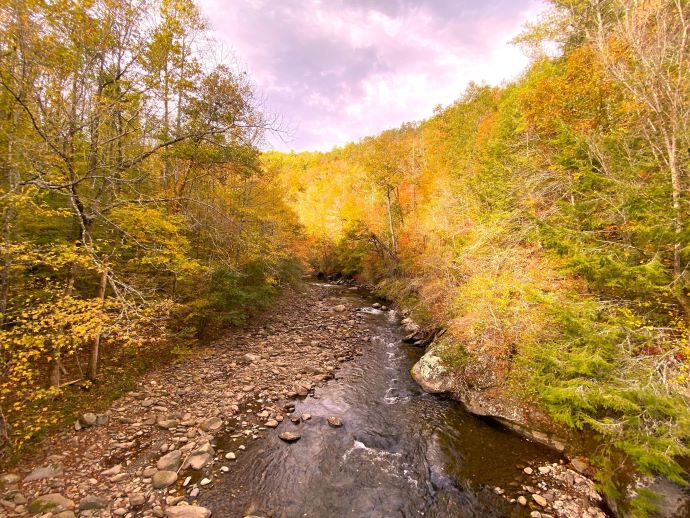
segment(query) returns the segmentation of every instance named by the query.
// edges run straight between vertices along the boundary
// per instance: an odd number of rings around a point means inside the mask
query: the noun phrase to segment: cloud
[[[508,44],[525,20],[537,14],[544,7],[540,0],[344,0],[200,0],[200,4],[217,38],[231,49],[245,66],[265,98],[267,111],[280,115],[293,129],[292,141],[284,143],[278,138],[272,138],[272,146],[282,150],[327,149],[405,122],[430,116],[435,105],[449,103],[458,98],[470,80],[494,84],[515,77],[528,62],[518,49]]]

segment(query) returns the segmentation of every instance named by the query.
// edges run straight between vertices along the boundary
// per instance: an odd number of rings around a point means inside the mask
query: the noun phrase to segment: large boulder
[[[444,365],[443,360],[430,349],[414,365],[411,372],[412,376],[424,391],[437,394],[451,392],[452,388],[452,382],[449,371]]]

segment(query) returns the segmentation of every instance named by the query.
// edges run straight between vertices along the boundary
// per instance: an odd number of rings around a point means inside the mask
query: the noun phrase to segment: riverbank
[[[201,459],[196,465],[213,460],[199,454],[227,424],[238,422],[249,433],[243,434],[245,441],[257,440],[265,431],[257,429],[269,416],[282,419],[284,402],[299,394],[306,394],[316,385],[332,377],[339,364],[351,358],[364,337],[354,321],[333,305],[325,288],[309,284],[305,292],[287,292],[272,311],[245,329],[238,330],[189,357],[144,375],[134,391],[119,399],[104,414],[85,414],[79,423],[50,437],[41,444],[2,481],[2,511],[9,516],[26,516],[39,495],[60,494],[69,513],[99,516],[162,516],[167,508],[182,501],[193,487],[182,488],[183,474],[173,457],[167,468],[174,467],[175,476],[165,488],[154,489],[154,469],[160,456],[172,450]],[[221,466],[216,463],[213,470],[201,469],[209,479]]]
[[[401,375],[387,372],[377,356],[359,356],[365,353],[396,354],[398,343],[389,339],[385,352],[372,338],[372,324],[366,301],[349,288],[310,283],[300,292],[287,292],[270,313],[190,357],[165,366],[142,377],[134,391],[117,400],[104,414],[85,414],[79,423],[48,438],[12,472],[2,476],[2,512],[11,517],[34,514],[56,518],[84,517],[193,516],[242,516],[248,509],[230,512],[218,503],[218,490],[238,476],[246,487],[261,483],[262,476],[253,477],[242,465],[245,454],[268,459],[265,449],[277,440],[284,452],[303,465],[309,465],[311,457],[298,455],[295,446],[309,445],[309,434],[328,426],[315,409],[313,419],[305,415],[310,405],[317,404],[324,390],[340,389],[348,393],[351,387],[336,381],[327,384],[345,363],[345,371],[362,363],[387,382]],[[451,479],[449,488],[471,483],[471,475],[485,466],[477,494],[490,496],[489,505],[493,508],[504,505],[523,516],[583,516],[591,506],[589,516],[602,516],[591,482],[555,459],[546,462],[537,451],[527,459],[530,464],[510,464],[511,447],[504,445],[491,453],[491,463],[482,460],[484,440],[495,432],[472,420],[473,433],[455,424],[462,415],[454,403],[399,394],[403,405],[415,400],[457,416],[447,423],[448,413],[431,415],[421,422],[436,431],[442,425],[458,435],[447,446],[454,451],[464,440],[480,458],[457,461],[462,468]],[[492,486],[486,483],[495,477],[493,471],[497,457],[503,462],[499,468],[510,475],[510,483]],[[306,435],[293,446],[275,439],[286,430]],[[343,428],[331,429],[339,440],[349,441],[348,431],[354,423],[345,421]],[[394,422],[398,436],[415,436],[406,422]],[[379,407],[363,405],[358,411],[377,412]],[[428,489],[437,501],[436,480]],[[291,478],[291,491],[296,492],[300,486]],[[396,458],[406,452],[381,453]],[[230,494],[220,491],[220,498],[230,501]],[[396,329],[398,324],[386,321],[386,326]],[[420,496],[418,509],[427,505]],[[267,516],[294,516],[278,512]],[[398,397],[385,391],[384,398]],[[413,384],[407,375],[401,382]]]

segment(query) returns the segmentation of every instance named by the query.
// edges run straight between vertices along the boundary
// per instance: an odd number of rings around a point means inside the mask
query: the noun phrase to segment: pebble
[[[58,493],[50,493],[39,497],[32,501],[27,508],[28,511],[33,514],[37,514],[40,512],[71,510],[75,508],[74,501],[69,499]]]
[[[286,442],[293,442],[298,441],[301,437],[301,435],[297,433],[293,432],[284,432],[279,435],[279,438]]]
[[[53,478],[58,477],[63,475],[63,465],[59,463],[49,465],[40,467],[35,469],[28,475],[24,478],[24,482],[28,482],[45,479]]]
[[[179,450],[174,450],[162,456],[157,462],[156,466],[158,470],[167,471],[177,471],[181,465],[182,461],[182,452]]]
[[[339,417],[335,416],[329,416],[327,420],[329,425],[333,427],[341,427],[343,424],[342,420]]]
[[[82,415],[80,419],[80,424],[85,427],[90,427],[96,424],[98,419],[97,415],[89,412]]]

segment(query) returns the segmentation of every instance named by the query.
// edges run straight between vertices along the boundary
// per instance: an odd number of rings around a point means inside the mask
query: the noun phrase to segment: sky
[[[266,112],[279,116],[284,132],[270,135],[268,147],[282,151],[325,150],[404,123],[429,117],[437,105],[448,105],[461,96],[469,81],[494,85],[514,78],[527,66],[528,58],[509,41],[520,32],[523,23],[538,16],[545,5],[539,0],[198,0],[215,38],[250,76],[263,100]]]

